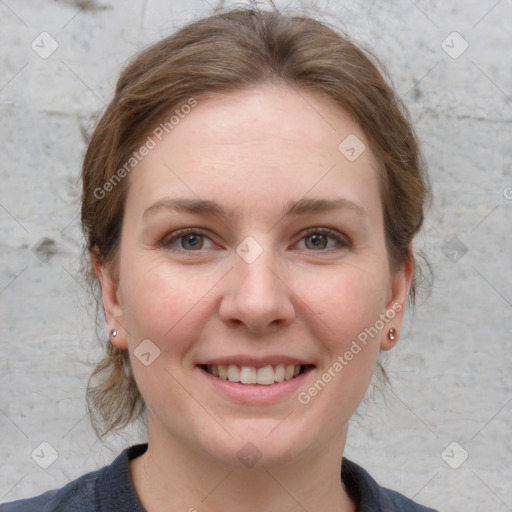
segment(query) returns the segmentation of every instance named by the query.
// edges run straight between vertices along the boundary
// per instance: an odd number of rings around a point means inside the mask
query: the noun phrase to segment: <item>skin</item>
[[[198,100],[198,105],[144,158],[130,176],[117,269],[111,273],[97,262],[95,267],[102,286],[109,327],[119,331],[112,343],[129,351],[137,383],[148,406],[149,451],[132,462],[130,468],[136,491],[148,512],[186,510],[233,511],[356,510],[340,481],[340,467],[350,418],[366,393],[380,350],[388,350],[397,342],[387,339],[391,326],[399,332],[404,308],[307,404],[298,403],[297,392],[269,404],[237,403],[216,390],[196,366],[200,360],[235,355],[284,355],[301,358],[315,365],[298,391],[307,390],[350,346],[354,339],[394,305],[405,304],[411,278],[411,260],[392,273],[386,250],[376,160],[361,129],[346,112],[313,91],[298,91],[285,86],[269,86]],[[227,219],[160,208],[143,218],[144,212],[159,199],[179,198],[215,200],[232,212]],[[358,205],[363,213],[352,207],[283,218],[285,205],[303,198],[346,199]],[[352,163],[337,148],[350,133],[365,143],[367,149]],[[159,358],[146,367],[132,353],[143,339],[150,339],[160,350]],[[254,238],[264,250],[254,262],[248,264],[235,250],[248,235]],[[257,447],[262,457],[253,468],[243,466],[236,454],[248,441]],[[193,248],[184,238],[171,239],[174,231],[190,227],[201,230]],[[341,243],[330,237],[305,236],[304,229],[326,227],[340,233]]]

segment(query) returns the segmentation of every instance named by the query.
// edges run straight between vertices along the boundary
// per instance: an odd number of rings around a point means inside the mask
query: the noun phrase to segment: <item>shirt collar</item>
[[[97,491],[101,511],[122,512],[129,510],[133,512],[145,512],[133,485],[131,478],[129,466],[129,462],[147,451],[148,443],[134,445],[123,451],[106,470],[101,476],[97,484]],[[357,512],[380,512],[382,509],[379,503],[378,493],[379,487],[372,477],[362,468],[353,462],[343,457],[342,461],[341,478],[347,492],[356,505]]]

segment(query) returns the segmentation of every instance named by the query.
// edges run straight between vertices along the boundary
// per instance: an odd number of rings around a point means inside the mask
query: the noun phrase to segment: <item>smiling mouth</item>
[[[209,374],[222,380],[226,380],[233,383],[246,384],[271,385],[285,381],[291,380],[313,368],[313,365],[287,365],[283,364],[269,365],[257,368],[252,366],[240,366],[233,364],[228,365],[198,365],[201,369]]]

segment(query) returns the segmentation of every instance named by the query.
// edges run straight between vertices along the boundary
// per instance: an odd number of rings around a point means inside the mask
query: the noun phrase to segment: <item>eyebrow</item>
[[[153,215],[162,210],[172,210],[195,214],[209,215],[221,218],[227,218],[234,215],[232,210],[227,210],[220,204],[214,201],[200,199],[178,198],[164,198],[159,200],[146,209],[143,214],[143,218]],[[327,199],[302,198],[296,201],[292,201],[287,204],[284,210],[282,217],[298,216],[306,214],[318,213],[340,209],[347,209],[352,211],[363,217],[367,216],[366,210],[360,205],[345,198]]]

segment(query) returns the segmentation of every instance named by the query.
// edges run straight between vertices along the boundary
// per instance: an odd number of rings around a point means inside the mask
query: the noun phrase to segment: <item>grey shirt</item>
[[[129,470],[129,462],[147,451],[147,444],[139,444],[124,450],[110,465],[82,476],[59,489],[49,491],[37,497],[17,501],[0,505],[0,512],[145,512],[132,483]],[[421,506],[395,491],[381,487],[363,468],[343,457],[341,477],[347,491],[357,505],[357,512],[436,512],[435,510]]]

